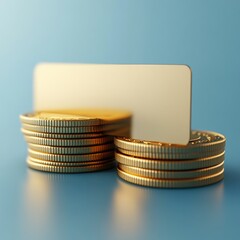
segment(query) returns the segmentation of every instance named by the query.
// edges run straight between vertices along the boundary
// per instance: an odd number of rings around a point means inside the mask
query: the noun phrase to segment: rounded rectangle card
[[[34,79],[34,111],[48,110],[86,108],[106,108],[130,110],[133,114],[132,133],[132,137],[138,139],[185,145],[189,142],[190,137],[191,123],[191,69],[185,65],[117,64],[73,64],[51,63],[38,64],[35,70]]]

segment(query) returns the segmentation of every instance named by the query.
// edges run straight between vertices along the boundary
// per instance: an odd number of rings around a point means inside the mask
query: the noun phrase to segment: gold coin
[[[76,139],[91,138],[95,138],[104,136],[104,134],[102,133],[90,133],[72,134],[60,134],[50,133],[38,132],[27,130],[23,128],[21,128],[22,133],[27,136],[36,137],[44,138],[57,139]]]
[[[223,150],[225,149],[219,149],[210,153],[208,152],[194,155],[194,154],[189,155],[185,154],[160,154],[156,152],[151,153],[149,152],[135,152],[119,148],[117,148],[119,152],[124,153],[122,154],[128,155],[134,157],[144,158],[149,159],[156,160],[160,159],[161,160],[181,160],[183,159],[188,160],[192,160],[202,158],[206,158],[217,155],[225,151]]]
[[[180,179],[195,178],[207,176],[215,174],[223,170],[224,164],[224,162],[223,162],[219,164],[211,167],[198,169],[196,170],[184,170],[178,171],[164,170],[153,170],[141,168],[133,167],[121,164],[118,165],[119,169],[129,174],[144,177],[152,178],[169,179]]]
[[[217,155],[205,158],[190,160],[189,159],[185,160],[181,159],[182,160],[170,160],[152,159],[148,159],[130,156],[117,152],[115,152],[115,157],[116,161],[122,164],[135,167],[147,169],[158,170],[188,170],[199,169],[209,167],[220,164],[224,161],[225,153],[226,152],[223,152]]]
[[[26,141],[29,143],[37,144],[41,145],[52,146],[64,146],[68,147],[79,146],[87,146],[103,144],[111,142],[113,143],[113,137],[107,136],[100,137],[98,138],[80,139],[55,139],[43,138],[35,137],[25,136]]]
[[[34,163],[37,163],[43,165],[55,166],[64,167],[77,167],[86,166],[99,165],[112,163],[115,160],[113,159],[106,159],[98,161],[78,162],[66,162],[48,161],[42,160],[28,156],[28,160]]]
[[[100,164],[88,166],[84,166],[66,167],[54,166],[36,163],[28,159],[27,161],[27,165],[31,168],[37,170],[49,172],[64,173],[75,173],[88,172],[99,171],[107,169],[112,168],[115,166],[115,162],[111,162],[106,164]]]
[[[34,137],[46,138],[55,139],[75,139],[92,138],[96,138],[106,136],[118,136],[131,137],[131,128],[129,127],[123,127],[125,128],[121,128],[113,130],[103,132],[91,133],[70,134],[64,134],[48,133],[31,131],[21,128],[22,133],[27,136]]]
[[[191,159],[209,157],[209,156],[218,154],[224,151],[226,139],[223,135],[217,133],[206,131],[192,131],[201,138],[199,139],[190,141],[188,145],[184,146],[171,144],[165,144],[158,142],[152,142],[132,139],[121,137],[115,137],[115,144],[118,148],[119,151],[129,155],[148,158],[155,159]]]
[[[91,146],[79,147],[56,147],[40,145],[28,143],[29,148],[36,151],[41,152],[55,154],[87,154],[91,153],[102,152],[115,149],[113,144],[107,144]]]
[[[122,120],[131,119],[132,115],[129,111],[122,110],[106,109],[100,109],[87,108],[83,109],[72,109],[66,110],[68,109],[60,110],[51,110],[50,113],[61,114],[68,114],[79,115],[91,118],[95,118],[101,120],[102,122],[102,124],[106,124],[118,122]],[[49,113],[49,111],[42,111],[42,113]]]
[[[101,124],[101,120],[97,118],[89,117],[80,114],[62,113],[41,112],[36,112],[32,113],[27,113],[19,116],[22,123],[33,125],[43,126],[60,127],[77,127],[86,126],[99,125]]]
[[[91,133],[98,133],[102,132],[102,131],[101,127],[97,126],[98,125],[92,126],[74,127],[56,127],[46,126],[32,125],[23,123],[22,126],[25,129],[29,131],[41,132],[42,133],[52,133],[61,134],[65,133],[70,134],[74,134]]]
[[[20,115],[20,119],[22,123],[41,126],[62,127],[80,127],[85,126],[102,125],[131,119],[131,114],[126,111],[117,110],[99,109],[80,109],[76,110],[55,110],[36,112]]]
[[[154,187],[165,188],[183,188],[198,187],[212,184],[217,182],[223,179],[224,177],[224,170],[222,170],[218,173],[211,175],[203,177],[186,179],[170,179],[172,180],[167,179],[147,178],[145,177],[135,176],[127,173],[118,168],[117,170],[119,177],[120,177],[125,180],[132,183],[144,186]]]
[[[73,134],[92,133],[101,133],[108,132],[109,136],[110,135],[112,130],[113,132],[122,128],[124,129],[125,128],[130,127],[130,122],[122,122],[124,123],[120,123],[101,125],[84,126],[78,127],[55,127],[47,126],[35,125],[27,124],[23,123],[22,126],[25,130],[43,133],[65,134]]]
[[[73,154],[52,154],[35,151],[29,148],[28,151],[29,156],[35,158],[42,160],[48,161],[65,162],[83,162],[100,161],[106,159],[113,159],[114,157],[114,150],[101,152],[100,153],[82,154],[77,155]]]

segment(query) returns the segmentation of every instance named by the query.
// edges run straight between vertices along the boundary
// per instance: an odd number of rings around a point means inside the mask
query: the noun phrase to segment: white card
[[[185,65],[172,65],[114,64],[51,64],[37,64],[34,77],[34,111],[57,109],[90,108],[106,108],[130,110],[133,114],[132,137],[138,139],[185,145],[189,142],[191,125],[191,69]]]

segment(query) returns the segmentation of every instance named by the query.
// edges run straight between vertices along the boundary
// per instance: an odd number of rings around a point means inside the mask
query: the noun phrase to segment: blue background
[[[22,1],[0,0],[0,106],[1,112],[0,129],[0,239],[7,239],[204,239],[237,239],[240,220],[240,112],[239,108],[240,98],[240,2],[232,0],[211,0],[207,1],[173,0],[88,0],[84,1],[78,0],[26,0]],[[96,173],[71,175],[62,175],[42,173],[28,169],[25,164],[26,148],[20,129],[18,115],[32,110],[32,71],[36,63],[43,62],[125,63],[183,63],[191,66],[193,73],[193,89],[192,128],[197,129],[207,129],[225,134],[227,138],[227,151],[225,165],[225,180],[212,186],[195,189],[172,190],[154,189],[135,186],[118,179],[114,170]]]

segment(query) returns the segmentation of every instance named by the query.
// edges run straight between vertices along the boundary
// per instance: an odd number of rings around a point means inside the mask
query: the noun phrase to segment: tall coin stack
[[[115,157],[118,163],[118,175],[123,179],[132,183],[145,186],[167,188],[181,188],[202,186],[212,184],[223,179],[224,175],[224,166],[225,146],[226,140],[224,136],[217,133],[206,131],[192,131],[191,138],[187,146],[166,144],[155,142],[144,141],[123,137],[116,137],[115,140],[116,149]]]
[[[114,141],[113,136],[130,136],[131,130],[131,114],[125,111],[81,109],[83,110],[72,110],[28,113],[19,116],[22,123],[22,131],[28,144],[28,154],[27,163],[30,168],[43,171],[65,173],[71,173],[97,171],[115,167],[114,154]]]

